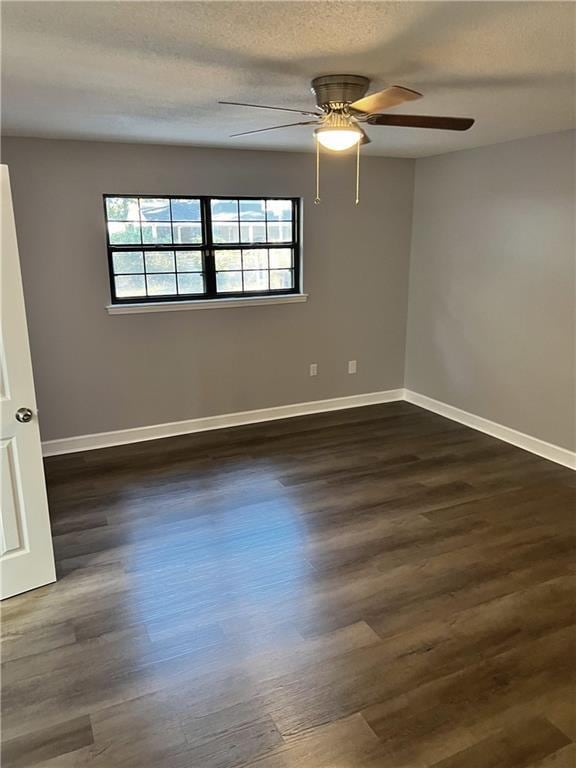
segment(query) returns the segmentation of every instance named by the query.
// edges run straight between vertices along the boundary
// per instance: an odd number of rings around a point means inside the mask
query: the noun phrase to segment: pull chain
[[[316,196],[314,202],[315,206],[321,203],[320,196],[320,144],[318,140],[316,140]]]
[[[357,149],[356,158],[356,192],[355,205],[359,205],[359,194],[360,172],[360,141],[358,141],[356,145]]]

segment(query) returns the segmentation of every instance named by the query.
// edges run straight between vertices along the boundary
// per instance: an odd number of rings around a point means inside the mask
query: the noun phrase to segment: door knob
[[[22,407],[17,410],[15,416],[16,420],[21,423],[27,423],[31,421],[33,417],[33,412],[30,408]]]

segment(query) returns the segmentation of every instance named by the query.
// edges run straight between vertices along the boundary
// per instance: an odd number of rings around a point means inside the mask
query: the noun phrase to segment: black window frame
[[[243,298],[258,298],[290,296],[301,293],[301,246],[300,229],[301,199],[297,197],[264,196],[212,195],[211,196],[122,193],[105,193],[103,197],[111,302],[115,306],[138,304],[174,303]],[[200,209],[203,244],[146,244],[142,243],[120,244],[110,244],[106,199],[122,197],[144,199],[185,200],[200,201]],[[202,256],[205,293],[199,294],[191,294],[152,296],[117,297],[114,277],[113,252],[132,252],[136,250],[156,252],[198,251]],[[292,238],[291,242],[213,243],[212,229],[211,200],[265,201],[278,200],[290,202],[292,206]],[[293,287],[286,289],[269,289],[261,291],[216,292],[216,281],[215,250],[247,250],[265,248],[269,250],[291,248],[293,253]]]

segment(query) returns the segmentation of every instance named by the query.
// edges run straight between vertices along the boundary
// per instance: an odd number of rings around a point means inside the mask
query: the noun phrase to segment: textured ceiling
[[[230,140],[229,133],[291,122],[291,115],[219,105],[218,100],[247,101],[310,109],[314,104],[308,82],[316,75],[343,72],[371,76],[374,90],[396,83],[424,92],[424,99],[393,111],[398,112],[476,117],[477,124],[467,133],[369,126],[372,143],[365,151],[372,154],[409,157],[430,155],[574,127],[575,5],[571,2],[281,2],[218,1],[206,2],[2,2],[3,67],[2,117],[5,134],[86,139],[128,140],[265,149],[311,150],[314,144],[309,126]]]

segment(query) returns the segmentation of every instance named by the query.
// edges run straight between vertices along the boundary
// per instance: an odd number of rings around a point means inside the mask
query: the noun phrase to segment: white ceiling
[[[310,127],[293,128],[230,140],[229,133],[292,122],[292,115],[218,105],[218,100],[244,101],[308,109],[315,105],[308,84],[314,76],[340,72],[367,75],[373,79],[372,91],[396,83],[424,92],[424,99],[393,111],[398,112],[476,117],[476,125],[466,133],[368,126],[373,143],[365,150],[372,154],[407,157],[424,156],[570,128],[575,126],[575,4],[571,2],[350,2],[251,1],[167,2],[2,2],[3,67],[2,120],[4,133],[14,135],[136,141],[265,149],[310,150],[314,147]]]

